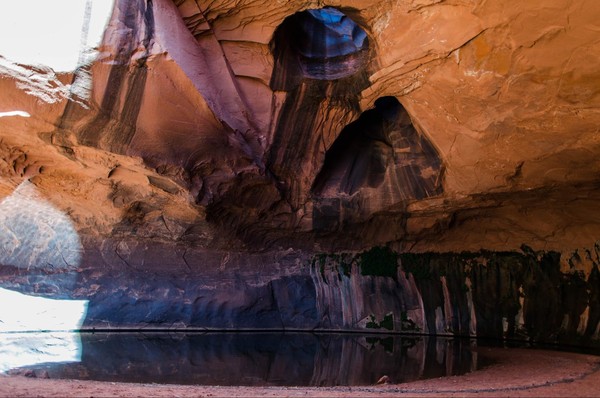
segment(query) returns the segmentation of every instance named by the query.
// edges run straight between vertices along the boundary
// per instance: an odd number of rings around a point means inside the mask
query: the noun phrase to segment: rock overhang
[[[425,196],[395,195],[403,200],[389,199],[402,190],[397,176],[383,184],[384,193],[369,193],[370,200],[357,198],[344,212],[361,214],[359,226],[342,218],[338,228],[356,230],[347,245],[352,246],[370,224],[393,214],[394,231],[377,239],[377,243],[405,240],[432,248],[435,234],[447,240],[467,214],[505,213],[507,194],[516,206],[528,206],[530,192],[547,192],[555,199],[536,205],[557,216],[556,224],[567,225],[576,210],[569,205],[578,201],[576,189],[590,195],[596,180],[596,76],[593,51],[576,51],[596,47],[592,17],[596,6],[588,2],[576,8],[571,2],[556,2],[541,8],[534,3],[504,10],[490,4],[402,3],[395,6],[376,1],[332,3],[323,9],[295,1],[265,6],[251,0],[237,5],[160,0],[128,4],[117,1],[101,47],[103,56],[88,68],[94,84],[88,110],[76,105],[67,105],[49,141],[64,148],[83,144],[102,151],[141,158],[153,182],[169,180],[178,187],[164,191],[167,196],[177,192],[204,219],[206,205],[212,224],[250,231],[241,235],[273,232],[277,239],[291,245],[296,234],[314,243],[314,185],[330,150],[344,130],[384,97],[399,100],[424,152],[437,154],[435,166],[424,166],[419,173],[435,177],[438,187]],[[367,54],[355,73],[332,79],[314,79],[292,68],[279,70],[273,42],[279,28],[293,15],[311,15],[313,21],[337,24],[333,35],[348,37],[332,48],[304,46],[299,56],[311,58],[310,47],[328,51],[336,58],[357,52]],[[409,144],[407,149],[393,148],[393,157],[419,157]],[[537,222],[538,234],[529,235],[541,244],[551,227]],[[157,207],[135,205],[136,199],[122,207],[136,206],[134,213]],[[295,83],[273,85],[276,73]],[[554,12],[565,4],[569,19]],[[375,156],[381,169],[383,148]],[[476,245],[505,245],[479,241]],[[127,39],[127,49],[118,44]]]

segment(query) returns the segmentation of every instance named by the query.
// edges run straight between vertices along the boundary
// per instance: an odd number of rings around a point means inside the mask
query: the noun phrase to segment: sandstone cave
[[[91,396],[101,391],[111,396],[296,396],[492,395],[497,396],[596,396],[600,383],[600,156],[600,38],[600,3],[592,0],[552,0],[544,2],[404,0],[311,1],[89,0],[79,2],[34,0],[0,6],[0,101],[0,396]]]

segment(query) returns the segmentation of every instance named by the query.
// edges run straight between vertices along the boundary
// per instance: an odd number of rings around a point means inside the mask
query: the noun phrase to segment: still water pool
[[[120,333],[13,333],[0,336],[0,371],[12,374],[23,374],[32,377],[67,378],[103,381],[176,384],[267,386],[353,386],[375,384],[384,374],[394,383],[468,373],[480,367],[486,360],[474,350],[476,344],[473,340],[418,336],[346,334],[280,333]]]

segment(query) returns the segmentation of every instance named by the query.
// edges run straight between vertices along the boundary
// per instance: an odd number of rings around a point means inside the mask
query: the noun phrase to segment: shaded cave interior
[[[285,19],[274,33],[271,48],[275,63],[270,85],[273,90],[287,92],[281,108],[266,163],[276,178],[284,183],[280,190],[296,212],[308,201],[313,201],[312,228],[317,231],[339,230],[342,226],[366,221],[373,213],[412,201],[442,194],[443,165],[438,152],[425,135],[416,130],[407,111],[395,97],[388,96],[377,99],[373,108],[361,113],[359,103],[361,92],[369,86],[370,65],[376,58],[374,48],[370,47],[367,31],[338,9],[328,7],[298,12]]]
[[[341,79],[355,74],[364,69],[369,60],[369,41],[366,31],[340,10],[332,7],[327,7],[319,9],[310,9],[296,13],[286,18],[276,30],[270,45],[275,61],[275,65],[270,84],[272,89],[277,90],[289,91],[297,86],[305,79],[310,79],[331,81]]]
[[[91,230],[78,260],[62,254],[76,239],[65,239],[64,228],[41,226],[53,236],[47,245],[52,256],[37,269],[19,261],[37,262],[42,253],[29,249],[42,246],[31,230],[43,217],[22,217],[23,198],[4,225],[24,225],[24,243],[32,235],[36,243],[23,245],[0,266],[0,286],[53,299],[89,301],[83,328],[128,327],[243,329],[338,330],[446,334],[598,346],[600,331],[600,245],[583,255],[520,248],[522,252],[404,253],[405,248],[425,235],[439,246],[438,231],[453,233],[460,222],[486,223],[495,214],[504,221],[504,209],[480,209],[503,200],[495,191],[465,204],[474,208],[458,209],[445,197],[411,206],[415,202],[452,192],[450,182],[444,188],[445,160],[429,137],[423,114],[413,115],[409,97],[382,96],[364,101],[377,60],[375,41],[369,30],[350,10],[327,7],[307,10],[288,16],[275,31],[270,46],[274,62],[269,86],[273,93],[272,111],[265,146],[243,146],[254,129],[242,133],[216,121],[209,161],[199,155],[181,166],[176,157],[210,144],[200,132],[193,142],[185,126],[179,142],[155,133],[174,153],[144,151],[143,164],[132,171],[118,165],[97,181],[112,184],[108,203],[116,207],[110,235]],[[95,115],[67,106],[61,130],[79,129],[79,144],[128,155],[133,136],[148,137],[138,123],[149,113],[139,113],[154,77],[145,60],[133,68],[128,57],[107,68],[107,88]],[[520,202],[510,216],[538,205],[540,190],[508,199]],[[175,197],[191,205],[188,213],[175,213],[170,219],[163,206]],[[153,26],[152,2],[146,2],[146,25]],[[161,167],[175,171],[151,170],[152,157],[160,159]],[[493,223],[487,228],[494,233],[507,231]],[[135,3],[130,3],[129,14],[136,13]],[[520,177],[522,162],[514,175]]]
[[[439,154],[426,137],[416,131],[407,112],[395,97],[382,97],[375,101],[375,107],[362,113],[358,119],[346,126],[326,153],[324,163],[316,178],[311,190],[315,200],[314,212],[315,228],[320,229],[340,228],[348,219],[344,214],[360,215],[363,211],[365,216],[392,206],[439,195],[443,192],[442,181],[443,169]]]

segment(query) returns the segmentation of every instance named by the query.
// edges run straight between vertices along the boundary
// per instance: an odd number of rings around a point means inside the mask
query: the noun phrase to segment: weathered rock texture
[[[3,285],[26,292],[91,300],[88,325],[112,327],[143,324],[218,327],[354,328],[382,322],[391,311],[395,330],[413,324],[422,331],[500,335],[521,333],[547,340],[574,334],[597,338],[597,259],[591,254],[600,236],[598,129],[600,122],[599,25],[600,3],[593,1],[428,1],[334,0],[324,8],[316,2],[116,0],[97,61],[67,75],[44,68],[0,62],[0,111],[28,112],[30,118],[6,114],[0,117],[0,192],[4,197],[2,235]],[[366,277],[353,267],[334,282],[328,270],[319,273],[308,265],[315,253],[359,252],[383,244],[400,253],[448,253],[489,251],[480,264],[473,255],[423,254],[400,261],[405,273]],[[34,216],[41,208],[63,214],[73,225]],[[86,99],[75,83],[87,75],[92,77],[91,97]],[[55,239],[68,225],[79,237],[56,244]],[[431,268],[431,279],[421,280],[414,276]],[[21,233],[27,230],[46,230],[41,236]],[[538,254],[522,254],[521,244]],[[29,192],[29,200],[19,199],[19,192]],[[579,268],[577,257],[590,263]]]

